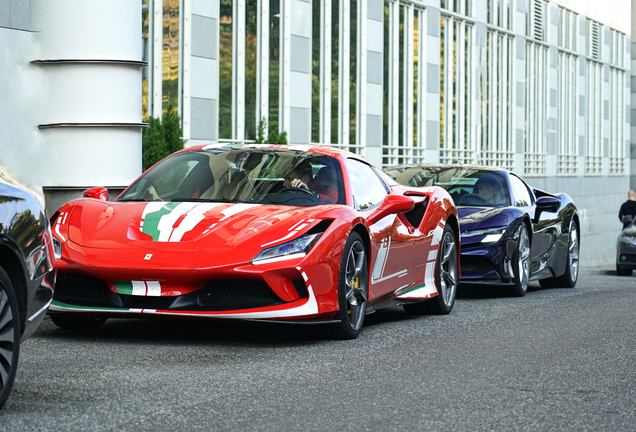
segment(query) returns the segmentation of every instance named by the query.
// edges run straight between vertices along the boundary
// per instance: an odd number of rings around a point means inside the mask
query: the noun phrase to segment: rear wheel
[[[334,337],[341,339],[353,339],[357,337],[364,323],[368,294],[368,276],[366,252],[361,236],[357,232],[352,232],[345,245],[340,267],[338,290],[339,306],[338,318],[340,322],[333,325],[332,330]]]
[[[406,313],[413,314],[425,314],[429,313],[438,314],[449,314],[454,306],[459,278],[459,271],[458,250],[455,235],[451,227],[446,225],[442,237],[437,257],[435,272],[435,282],[439,295],[430,300],[419,303],[409,304],[402,305]]]
[[[2,408],[9,396],[14,380],[18,363],[21,333],[20,328],[20,318],[15,291],[10,279],[4,270],[0,267],[0,408]]]
[[[576,284],[578,279],[579,263],[579,236],[576,224],[572,221],[571,224],[568,240],[568,253],[566,266],[564,274],[558,277],[545,279],[540,281],[541,286],[548,288],[558,287],[573,288]]]
[[[63,329],[76,330],[93,330],[102,326],[105,322],[107,318],[93,315],[69,314],[63,314],[56,313],[49,315],[54,324]]]
[[[514,277],[513,279],[514,285],[511,291],[512,295],[522,297],[527,293],[530,273],[530,242],[526,225],[522,223],[517,241],[515,250],[513,254],[513,267]]]

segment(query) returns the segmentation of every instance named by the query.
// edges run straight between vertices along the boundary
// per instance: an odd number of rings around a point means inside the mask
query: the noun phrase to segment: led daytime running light
[[[302,257],[308,252],[322,234],[323,233],[315,233],[313,234],[307,234],[288,242],[263,250],[251,260],[251,264],[256,264],[286,259],[290,259]]]
[[[494,243],[500,240],[502,236],[506,229],[506,227],[499,227],[495,228],[491,228],[479,230],[467,231],[461,233],[460,237],[462,240],[465,239],[481,236],[485,236],[480,243]]]

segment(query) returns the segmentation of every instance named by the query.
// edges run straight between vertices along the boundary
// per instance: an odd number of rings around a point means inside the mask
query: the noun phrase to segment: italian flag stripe
[[[117,293],[127,295],[132,295],[133,291],[133,285],[131,281],[113,281],[116,289]]]

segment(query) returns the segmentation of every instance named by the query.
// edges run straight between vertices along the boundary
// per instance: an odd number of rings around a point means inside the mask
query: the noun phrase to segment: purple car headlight
[[[250,261],[251,264],[263,264],[277,261],[304,257],[308,251],[312,248],[322,233],[305,234],[298,238],[282,244],[263,250]]]
[[[478,237],[484,237],[478,243],[486,244],[495,243],[500,240],[502,236],[506,229],[506,227],[496,227],[487,229],[477,230],[465,231],[461,233],[460,237],[461,241],[466,241],[471,242],[472,239],[473,243]]]

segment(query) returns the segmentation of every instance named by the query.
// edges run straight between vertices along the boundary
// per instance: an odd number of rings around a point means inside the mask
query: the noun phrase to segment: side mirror
[[[544,196],[537,199],[536,203],[536,207],[538,211],[543,211],[556,212],[559,208],[562,202],[558,198],[549,196]]]
[[[107,188],[103,187],[94,187],[96,188],[91,188],[86,190],[83,192],[83,196],[87,198],[91,198],[106,201],[108,201],[108,192]]]
[[[411,198],[403,195],[389,194],[386,197],[383,203],[371,214],[367,220],[368,224],[373,224],[388,215],[407,212],[413,209],[415,205],[415,201]]]

